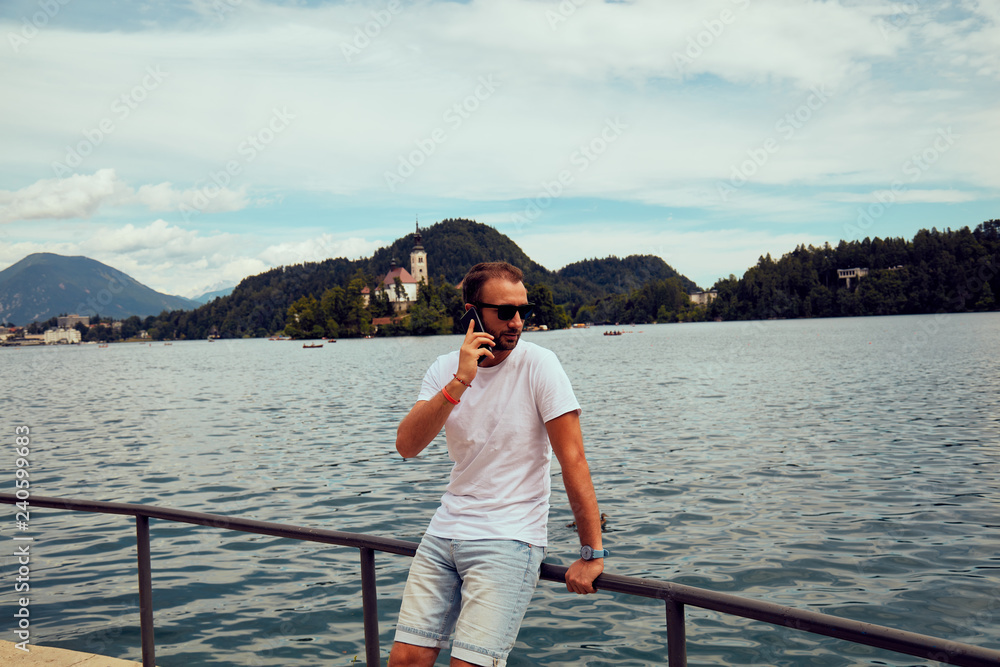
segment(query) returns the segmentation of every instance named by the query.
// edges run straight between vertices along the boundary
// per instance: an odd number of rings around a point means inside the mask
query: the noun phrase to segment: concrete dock
[[[29,652],[25,652],[15,647],[15,643],[8,641],[0,641],[0,665],[10,666],[51,667],[141,667],[142,663],[64,649],[32,645],[28,644]]]

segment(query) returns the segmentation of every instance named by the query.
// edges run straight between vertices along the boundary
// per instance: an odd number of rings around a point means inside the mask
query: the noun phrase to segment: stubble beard
[[[515,349],[520,337],[521,331],[513,332],[504,327],[498,331],[490,332],[494,337],[495,344],[492,351],[509,351]],[[513,334],[513,338],[503,336],[506,334]]]

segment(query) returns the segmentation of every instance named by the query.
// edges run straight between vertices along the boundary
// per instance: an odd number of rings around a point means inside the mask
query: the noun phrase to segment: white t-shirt
[[[546,547],[550,484],[551,449],[544,422],[580,408],[568,378],[554,352],[522,340],[500,365],[493,367],[479,368],[470,388],[463,393],[460,404],[454,407],[445,425],[449,456],[454,463],[446,493],[427,530],[428,535],[449,539],[510,539]],[[458,350],[437,358],[425,375],[418,400],[430,400],[452,379],[458,368]]]

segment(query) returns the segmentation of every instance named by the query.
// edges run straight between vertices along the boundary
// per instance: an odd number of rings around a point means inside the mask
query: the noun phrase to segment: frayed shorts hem
[[[506,663],[506,656],[502,657],[498,657],[490,651],[457,641],[452,644],[451,656],[482,667],[505,667]]]
[[[448,637],[442,638],[430,635],[418,629],[397,626],[394,641],[422,647],[444,649],[448,648],[450,641]]]
[[[451,655],[455,657],[475,665],[480,665],[484,667],[506,667],[506,656],[499,656],[486,649],[462,642],[455,642],[451,649]],[[436,636],[431,636],[426,633],[414,628],[402,627],[397,627],[394,639],[397,642],[428,648],[447,649],[451,643],[448,638],[441,639]]]

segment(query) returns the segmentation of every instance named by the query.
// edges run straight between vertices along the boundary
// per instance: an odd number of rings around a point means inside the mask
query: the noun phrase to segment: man
[[[555,354],[529,342],[519,342],[522,326],[531,309],[519,269],[502,261],[474,265],[463,281],[465,308],[477,307],[485,332],[475,332],[472,321],[458,350],[438,358],[426,374],[417,402],[398,427],[396,448],[403,457],[416,457],[445,426],[449,454],[454,462],[447,491],[420,544],[409,573],[389,662],[390,667],[430,667],[455,630],[450,666],[483,665],[504,666],[537,582],[546,544],[551,452],[557,456],[582,545],[581,558],[570,566],[566,576],[567,589],[578,594],[594,593],[593,581],[603,570],[603,550],[598,505],[584,451],[579,419],[580,407]]]

